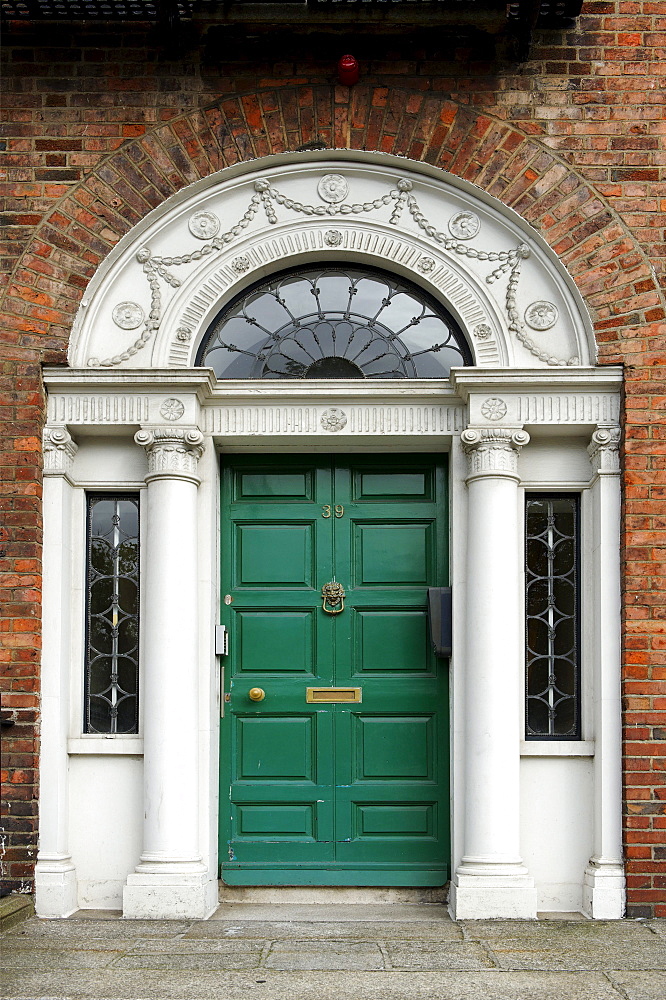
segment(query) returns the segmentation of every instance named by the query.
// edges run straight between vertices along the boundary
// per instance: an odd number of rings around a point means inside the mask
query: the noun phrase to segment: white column
[[[523,549],[520,531],[517,464],[519,449],[530,441],[524,430],[507,428],[466,429],[460,439],[469,456],[467,554],[465,691],[465,814],[464,855],[451,883],[452,911],[457,919],[536,917],[536,892],[533,881],[521,860],[519,843],[520,801],[520,746],[522,715],[521,674],[523,668],[521,574]]]
[[[620,524],[620,497],[619,426],[597,427],[588,450],[595,474],[592,485],[593,519],[593,599],[589,614],[594,617],[594,641],[593,688],[595,756],[594,761],[594,853],[585,872],[583,892],[583,907],[588,916],[599,919],[620,919],[625,913],[625,885],[622,840],[621,645]]]
[[[70,633],[72,580],[71,549],[72,485],[69,477],[77,447],[65,426],[48,426],[43,433],[44,468],[43,493],[43,576],[41,694],[39,845],[35,876],[36,913],[43,917],[65,917],[77,909],[77,880],[68,844],[68,757],[67,746],[70,704]]]
[[[166,427],[139,430],[134,440],[146,449],[148,459],[147,494],[145,508],[145,556],[142,562],[141,614],[141,702],[143,710],[144,768],[144,837],[141,858],[135,872],[129,875],[123,896],[124,917],[207,917],[210,912],[210,881],[213,876],[202,862],[198,830],[199,811],[198,668],[197,465],[202,452],[203,435],[196,429]]]

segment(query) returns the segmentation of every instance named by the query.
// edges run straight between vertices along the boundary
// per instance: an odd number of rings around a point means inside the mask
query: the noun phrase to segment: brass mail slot
[[[359,687],[341,687],[321,688],[310,687],[306,689],[306,703],[360,703],[362,700],[362,689]]]

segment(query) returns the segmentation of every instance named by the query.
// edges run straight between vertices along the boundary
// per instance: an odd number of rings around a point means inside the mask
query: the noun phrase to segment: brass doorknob
[[[248,692],[248,696],[252,701],[257,702],[263,701],[265,698],[265,692],[262,688],[258,687],[254,687]]]

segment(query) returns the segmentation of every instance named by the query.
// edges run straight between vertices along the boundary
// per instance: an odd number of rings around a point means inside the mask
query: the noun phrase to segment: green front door
[[[447,583],[445,467],[428,456],[349,456],[345,457],[249,456],[226,461],[223,471],[222,538],[222,620],[230,630],[230,648],[224,660],[225,717],[222,722],[220,855],[222,880],[235,885],[440,885],[447,880],[449,852],[448,665],[432,655],[426,615],[426,588]],[[343,608],[333,595],[323,608],[322,586],[337,581],[345,591]]]

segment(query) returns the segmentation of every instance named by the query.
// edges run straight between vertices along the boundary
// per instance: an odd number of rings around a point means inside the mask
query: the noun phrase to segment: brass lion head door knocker
[[[345,591],[342,584],[333,581],[323,585],[322,590],[323,602],[322,607],[325,612],[333,615],[341,613],[344,609],[344,605]]]

